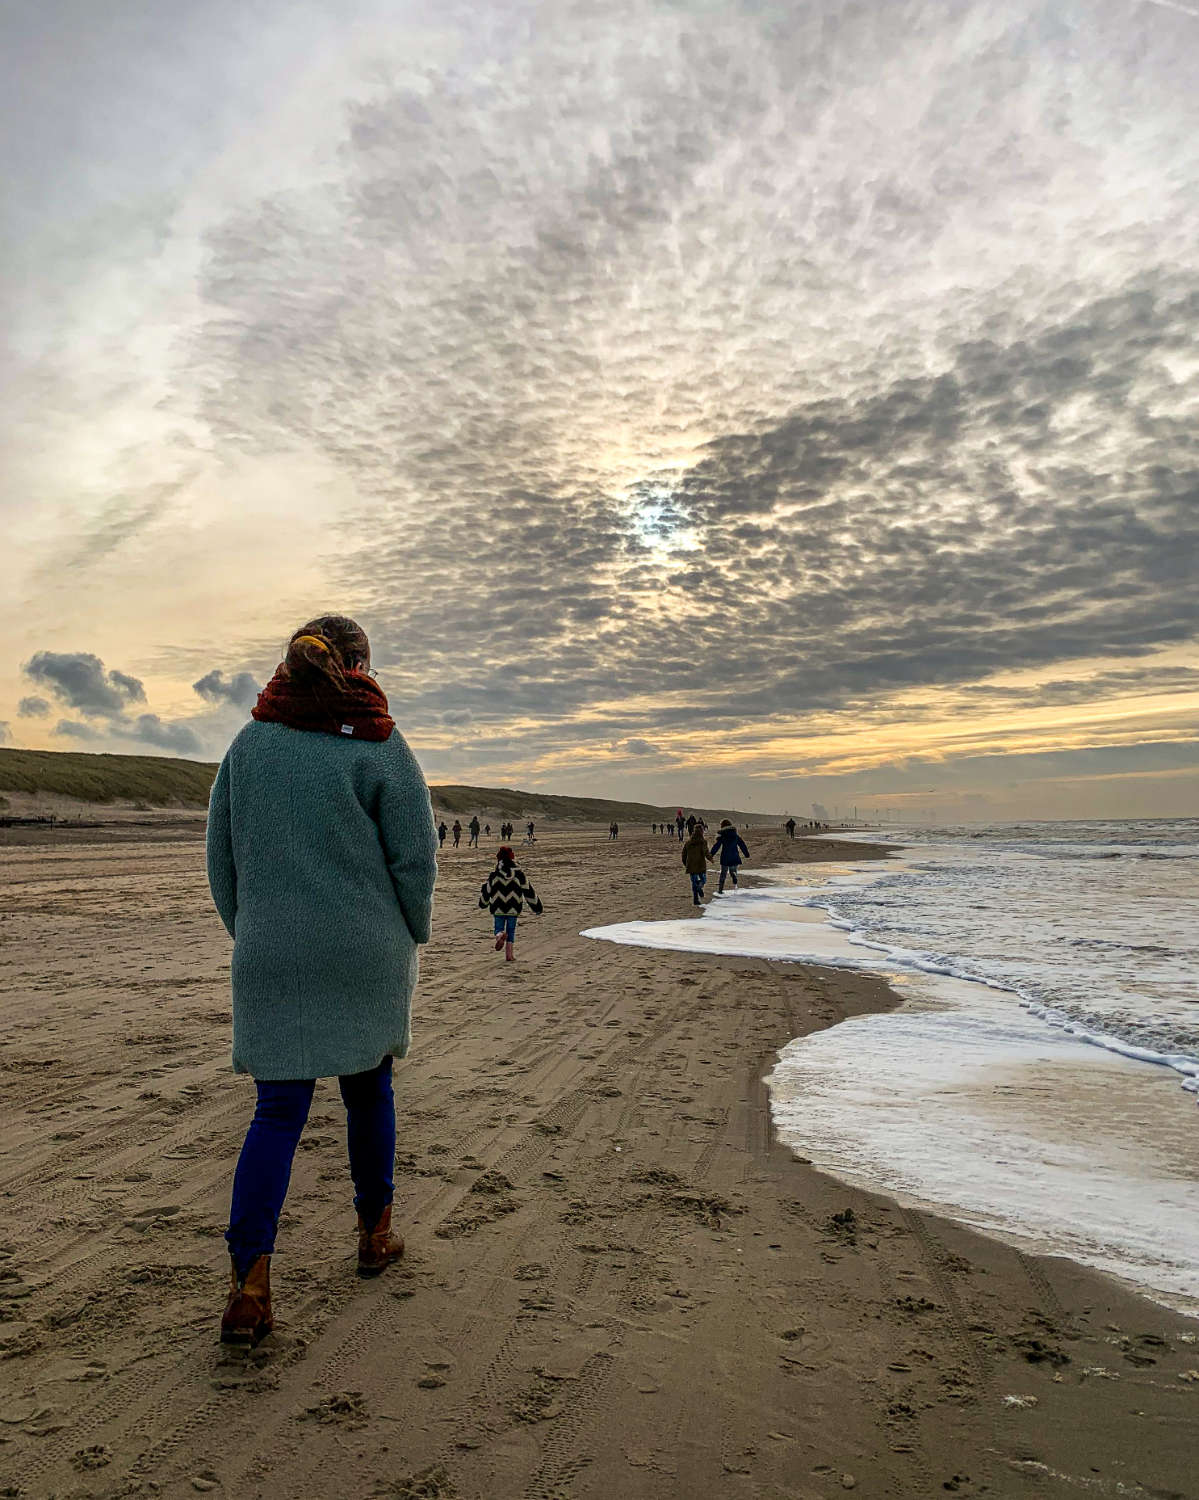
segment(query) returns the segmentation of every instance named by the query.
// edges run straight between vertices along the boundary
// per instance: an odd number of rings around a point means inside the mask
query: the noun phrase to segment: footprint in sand
[[[314,1420],[323,1424],[337,1424],[353,1430],[366,1426],[369,1418],[366,1402],[363,1393],[359,1391],[344,1391],[332,1393],[298,1415],[297,1420],[303,1421]]]
[[[97,1444],[79,1450],[74,1453],[71,1460],[72,1466],[82,1472],[98,1469],[107,1466],[112,1460],[112,1451],[107,1445]]]

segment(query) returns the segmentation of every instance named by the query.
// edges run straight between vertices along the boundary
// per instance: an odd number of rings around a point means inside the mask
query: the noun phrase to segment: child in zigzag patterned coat
[[[517,919],[526,901],[534,914],[542,914],[544,908],[531,883],[515,862],[515,853],[506,844],[497,851],[497,866],[482,884],[478,904],[481,909],[489,909],[493,915],[496,951],[505,950],[506,961],[514,961],[514,942]]]

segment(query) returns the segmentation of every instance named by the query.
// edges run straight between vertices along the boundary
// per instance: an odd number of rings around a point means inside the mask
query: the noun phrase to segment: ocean
[[[886,976],[904,1002],[893,1012],[860,1017],[786,1045],[769,1079],[775,1124],[785,1142],[832,1174],[953,1216],[1034,1250],[1064,1254],[1111,1273],[1181,1311],[1199,1307],[1199,819],[977,825],[859,835],[896,844],[898,858],[837,865],[785,865],[751,873],[754,884],[713,901],[700,921],[631,923],[588,933],[621,942],[850,967]]]

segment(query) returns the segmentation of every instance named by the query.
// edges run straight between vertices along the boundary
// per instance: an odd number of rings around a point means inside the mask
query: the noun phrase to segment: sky
[[[811,816],[813,809],[924,819],[1199,815],[1199,7],[1160,0],[551,0],[208,0],[65,0],[4,11],[0,76],[0,467],[0,744],[219,758],[298,625],[324,610],[354,614],[370,632],[379,679],[430,779]]]

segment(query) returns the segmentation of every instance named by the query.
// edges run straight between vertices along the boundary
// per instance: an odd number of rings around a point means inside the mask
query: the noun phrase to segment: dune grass
[[[0,749],[0,792],[63,797],[85,803],[106,804],[124,802],[152,807],[205,807],[216,769],[213,764],[163,757],[9,749]]]

